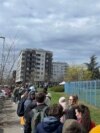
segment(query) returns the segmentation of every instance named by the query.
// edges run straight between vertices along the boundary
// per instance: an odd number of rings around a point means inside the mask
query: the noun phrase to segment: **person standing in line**
[[[63,112],[63,107],[61,105],[57,104],[54,104],[50,106],[48,110],[48,116],[43,119],[43,121],[38,124],[36,129],[36,133],[62,133],[62,129],[63,125],[60,121],[61,116],[62,118]]]
[[[59,103],[63,108],[63,115],[60,120],[61,120],[62,123],[64,123],[66,119],[65,114],[66,109],[67,105],[66,98],[64,97],[60,97],[59,99]]]
[[[24,104],[24,110],[25,112],[27,108],[33,101],[34,99],[35,101],[35,93],[32,89],[32,91],[29,91],[28,96]]]
[[[76,121],[77,120],[71,119],[67,119],[64,124],[63,128],[62,133],[88,133],[83,127],[83,126]]]
[[[76,96],[72,95],[70,97],[69,95],[68,103],[68,107],[66,108],[65,115],[66,119],[77,119],[75,113],[75,107],[77,104]]]
[[[92,121],[91,120],[90,111],[88,107],[82,104],[78,104],[80,105],[76,106],[75,110],[76,114],[77,120],[87,131],[88,132],[93,128],[95,127],[95,123]]]
[[[46,105],[50,106],[51,102],[51,97],[52,99],[51,93],[49,93],[45,90],[43,88],[43,93],[44,93],[46,97],[45,96],[45,101],[44,101]]]
[[[31,121],[32,120],[28,119],[29,118],[28,114],[30,114],[28,113],[32,111],[31,110],[35,108],[37,105],[35,98],[35,94],[37,94],[33,91],[30,91],[28,95],[28,97],[25,102],[24,104],[24,108],[25,112],[24,113],[24,118],[26,122],[25,121],[24,128],[24,133],[30,133],[31,129]]]
[[[36,110],[39,112],[41,112],[44,108],[48,108],[48,106],[44,103],[45,99],[45,94],[42,92],[38,92],[38,94],[37,92],[35,96],[36,104],[37,106],[32,109],[26,114],[25,119],[26,122],[25,127],[26,125],[24,132],[25,133],[33,133],[35,129],[34,125],[35,121],[34,123],[34,117],[36,116],[36,112],[35,114]]]
[[[12,94],[13,102],[16,103],[18,102],[19,92],[19,86],[17,84],[14,89]]]
[[[48,82],[45,82],[44,85],[44,87],[43,87],[45,91],[48,91]]]

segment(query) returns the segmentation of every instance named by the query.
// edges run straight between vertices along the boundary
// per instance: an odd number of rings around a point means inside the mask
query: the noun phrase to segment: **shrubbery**
[[[64,86],[54,86],[50,88],[50,91],[59,92],[64,92]]]

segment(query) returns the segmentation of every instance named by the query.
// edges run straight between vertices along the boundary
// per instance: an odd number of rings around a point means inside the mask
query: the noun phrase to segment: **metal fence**
[[[96,105],[95,106],[100,108],[100,80],[95,80],[91,81],[85,81],[71,82],[66,82],[64,87],[65,91],[65,93],[69,94],[69,95],[73,94],[77,94],[80,100],[82,100],[92,105]]]

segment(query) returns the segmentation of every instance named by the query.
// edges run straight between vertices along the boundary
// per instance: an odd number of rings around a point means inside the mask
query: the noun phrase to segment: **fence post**
[[[91,98],[92,93],[91,95],[92,92],[91,90],[92,88],[92,82],[90,80],[90,105],[92,103]]]
[[[86,102],[88,102],[88,100],[87,96],[88,94],[87,95],[88,92],[88,81],[85,81],[85,85],[86,97]]]
[[[96,80],[94,81],[95,85],[94,88],[95,86],[95,100],[94,98],[95,102],[95,107],[96,105],[96,86],[97,88]]]

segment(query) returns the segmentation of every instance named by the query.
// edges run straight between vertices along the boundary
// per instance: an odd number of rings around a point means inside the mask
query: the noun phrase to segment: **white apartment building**
[[[52,72],[52,57],[53,55],[51,51],[46,51],[42,49],[24,49],[26,50],[22,50],[20,53],[17,64],[16,77],[16,82],[23,82],[23,83],[27,82],[31,82],[33,80],[38,82],[49,81],[51,80]]]
[[[60,82],[64,80],[65,73],[66,67],[67,69],[68,64],[63,62],[53,62],[53,71],[52,78],[54,82]]]
[[[22,82],[23,80],[22,78],[23,76],[22,77],[23,73],[21,73],[21,69],[23,64],[21,63],[22,61],[22,56],[23,58],[22,54],[23,54],[21,51],[19,58],[18,56],[17,64],[16,77],[16,82]]]

